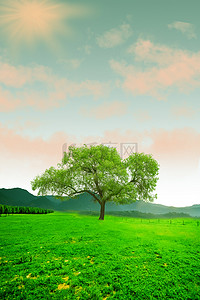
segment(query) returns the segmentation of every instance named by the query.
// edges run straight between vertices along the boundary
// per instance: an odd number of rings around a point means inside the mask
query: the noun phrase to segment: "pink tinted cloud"
[[[21,106],[22,104],[20,99],[19,98],[15,98],[10,91],[4,89],[0,87],[0,112],[6,112],[15,110],[16,108]]]
[[[135,65],[127,65],[126,62],[120,62],[113,60],[110,61],[110,65],[113,70],[124,78],[124,81],[121,86],[126,90],[131,92],[134,94],[147,94],[160,98],[162,93],[172,88],[176,88],[182,92],[188,91],[200,86],[200,52],[193,53],[192,52],[175,49],[160,45],[154,45],[153,42],[140,40],[138,42],[130,47],[128,51],[135,59],[135,61],[143,61],[145,64],[145,68],[136,67]]]
[[[193,129],[189,128],[180,129],[176,129],[169,131],[162,129],[152,130],[140,132],[136,130],[128,130],[123,132],[119,129],[104,132],[103,136],[84,136],[81,141],[75,136],[69,135],[63,132],[58,132],[52,135],[49,139],[45,140],[40,137],[36,138],[31,138],[17,134],[14,130],[8,128],[0,124],[0,152],[2,157],[6,153],[11,157],[15,157],[18,159],[22,160],[26,158],[30,160],[37,161],[37,160],[51,163],[57,163],[60,161],[62,150],[62,145],[65,143],[70,144],[74,143],[95,142],[99,143],[100,142],[129,143],[138,143],[139,148],[139,152],[151,153],[155,158],[157,158],[163,162],[172,165],[178,165],[185,164],[191,166],[197,164],[200,157],[200,134]],[[143,145],[143,140],[149,138],[153,142],[149,145]]]
[[[171,29],[175,29],[181,32],[186,35],[189,39],[196,38],[197,38],[196,34],[195,33],[195,28],[193,24],[185,22],[176,21],[170,24],[168,24],[168,28]]]
[[[138,61],[142,61],[146,63],[155,63],[158,65],[163,66],[175,63],[178,60],[183,60],[187,57],[188,53],[188,52],[183,50],[171,48],[164,45],[156,44],[153,43],[149,40],[145,40],[139,39],[136,43],[130,46],[127,51],[129,54],[134,55],[135,60]]]
[[[32,73],[31,69],[30,68],[22,67],[23,66],[16,67],[9,64],[0,62],[0,83],[2,83],[7,86],[10,87],[18,88],[24,86],[26,83],[31,81]]]
[[[101,35],[96,38],[97,44],[102,48],[112,48],[121,44],[125,42],[132,34],[132,30],[129,24],[123,24],[118,28],[113,28],[110,30]]]
[[[196,168],[198,164],[200,157],[200,134],[192,128],[185,127],[187,128],[181,129],[168,130],[160,129],[146,130],[142,132],[135,130],[127,130],[123,132],[119,129],[105,131],[103,137],[94,137],[86,138],[82,141],[93,142],[97,141],[100,142],[108,142],[110,141],[116,143],[138,143],[138,151],[141,152],[152,154],[154,158],[161,162],[164,166],[180,167],[185,166],[189,168]],[[144,143],[147,139],[151,140],[151,143]]]
[[[0,92],[0,111],[8,111],[23,107],[29,106],[34,107],[39,110],[45,110],[54,107],[59,107],[66,103],[70,97],[88,96],[92,96],[96,99],[101,96],[107,94],[109,91],[109,84],[97,81],[89,80],[78,82],[71,81],[66,78],[61,78],[56,75],[48,68],[43,66],[25,67],[20,66],[16,67],[8,64],[0,63],[0,84],[4,84]],[[10,88],[15,88],[11,90]]]
[[[60,107],[61,105],[66,103],[66,101],[62,101],[62,100],[66,100],[66,96],[64,92],[60,90],[61,91],[50,92],[46,93],[42,91],[32,90],[30,90],[26,89],[22,91],[16,92],[15,96],[8,90],[4,89],[0,87],[0,112],[6,112],[13,111],[20,108],[27,107],[25,106],[34,107],[41,111],[52,108],[56,107]]]
[[[0,152],[2,157],[4,154],[17,159],[23,162],[27,160],[34,164],[43,166],[48,164],[52,164],[56,165],[57,163],[61,161],[62,155],[62,147],[64,143],[72,143],[77,140],[75,136],[71,136],[66,134],[62,132],[58,132],[52,135],[49,139],[45,140],[40,137],[32,139],[28,137],[17,134],[14,130],[6,128],[6,127],[0,124],[0,137],[1,141],[0,146]],[[34,124],[28,124],[32,126]]]
[[[81,114],[87,117],[91,117],[97,119],[101,119],[101,120],[112,117],[113,116],[121,116],[126,114],[127,112],[127,103],[120,101],[114,101],[110,103],[108,102],[104,103],[94,108],[86,109],[82,107],[80,110],[80,114]]]
[[[57,167],[57,163],[61,162],[63,156],[63,152],[62,147],[65,142],[71,144],[75,141],[76,143],[76,137],[71,136],[66,134],[62,132],[58,132],[52,135],[49,139],[45,140],[40,137],[34,139],[15,133],[15,131],[2,126],[0,125],[0,162],[1,166],[0,179],[0,186],[6,188],[11,188],[16,187],[25,188],[33,193],[30,182],[36,177],[34,176],[40,175],[47,169],[52,166]],[[32,126],[34,124],[28,124]],[[37,190],[36,192],[33,194],[37,194]]]
[[[149,136],[153,139],[153,144],[149,148],[149,150],[162,160],[163,164],[167,164],[173,168],[184,168],[184,167],[193,169],[197,168],[198,163],[200,156],[200,151],[199,153],[200,145],[200,134],[192,128],[187,127],[182,129],[176,129],[169,131],[163,129],[157,130],[152,130]]]

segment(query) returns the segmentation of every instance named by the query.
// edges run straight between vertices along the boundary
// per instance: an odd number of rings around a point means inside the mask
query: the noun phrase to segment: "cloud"
[[[132,31],[130,25],[128,24],[123,24],[118,28],[114,28],[97,37],[96,40],[99,47],[104,48],[112,48],[119,45],[123,43],[132,35]]]
[[[175,88],[182,92],[186,92],[200,86],[200,52],[193,52],[170,48],[164,45],[156,45],[151,42],[152,41],[140,39],[128,49],[128,53],[131,54],[135,62],[140,61],[144,62],[144,66],[138,68],[137,64],[128,65],[125,61],[120,62],[113,60],[110,61],[110,65],[113,70],[124,78],[124,81],[121,86],[126,90],[138,95],[147,94],[157,98],[158,99],[163,99],[164,92],[170,92],[169,88]]]
[[[33,138],[33,139],[16,133],[15,130],[10,129],[0,124],[0,162],[1,166],[0,179],[0,186],[6,188],[10,188],[17,187],[26,188],[32,193],[30,182],[37,175],[41,175],[45,170],[51,166],[57,167],[57,163],[61,162],[62,156],[63,156],[62,149],[63,144],[67,142],[67,143],[71,144],[77,141],[76,137],[71,135],[66,134],[62,132],[57,132],[50,137],[50,138],[46,140],[41,137]],[[32,123],[26,123],[23,125],[36,126]]]
[[[149,150],[156,156],[161,158],[164,164],[168,164],[172,166],[172,165],[176,164],[177,168],[186,166],[189,167],[197,167],[198,162],[200,154],[199,155],[200,143],[200,135],[198,132],[191,128],[186,127],[186,128],[170,130],[170,131],[162,129],[158,130],[151,130],[150,136],[154,141]]]
[[[103,120],[109,118],[113,116],[121,116],[126,114],[127,112],[127,103],[125,103],[121,101],[113,101],[115,102],[108,103],[104,103],[94,108],[86,109],[83,106],[80,110],[80,114],[85,116]]]
[[[62,147],[64,143],[70,144],[74,143],[101,142],[110,142],[108,141],[119,143],[138,143],[139,149],[138,147],[139,152],[151,153],[155,158],[161,161],[165,165],[173,165],[178,168],[181,164],[193,167],[198,165],[200,156],[199,152],[200,146],[200,133],[191,128],[187,128],[170,130],[159,129],[145,130],[142,132],[135,130],[127,130],[123,132],[119,129],[105,131],[102,137],[96,136],[90,137],[85,135],[81,140],[74,136],[61,132],[54,133],[50,138],[46,140],[40,137],[34,138],[30,138],[16,133],[13,129],[9,129],[0,123],[0,152],[2,157],[7,153],[8,157],[15,157],[20,160],[26,159],[38,161],[37,166],[43,161],[43,163],[57,163],[60,161],[62,152]],[[145,141],[151,140],[151,143],[147,145]]]
[[[54,107],[58,107],[66,104],[70,97],[93,96],[95,99],[103,95],[109,91],[109,85],[110,84],[92,80],[88,80],[80,82],[75,82],[58,76],[49,68],[42,66],[25,67],[21,66],[16,67],[10,64],[0,63],[0,111],[11,111],[20,108],[30,106],[40,110],[45,110]],[[74,67],[78,67],[78,62],[74,60],[72,63]]]
[[[161,129],[156,129],[140,131],[134,130],[133,129],[124,131],[122,133],[121,129],[110,130],[104,131],[104,137],[85,137],[81,143],[88,142],[108,142],[110,141],[116,143],[138,143],[138,151],[153,155],[154,158],[161,164],[163,168],[167,168],[177,172],[177,173],[182,172],[183,169],[187,169],[196,170],[198,167],[200,156],[199,150],[200,148],[200,133],[189,127],[187,127],[180,129],[167,130]]]
[[[153,43],[149,40],[138,39],[138,41],[130,46],[127,51],[129,54],[133,55],[135,60],[141,62],[143,62],[148,65],[155,64],[159,66],[167,66],[167,65],[175,63],[177,60],[184,59],[188,52],[178,49],[171,48],[167,46]]]
[[[10,65],[7,63],[0,62],[0,83],[2,83],[7,86],[10,87],[18,88],[31,81],[32,73],[31,69],[21,66],[20,65],[17,69],[15,66]]]
[[[11,92],[3,89],[0,86],[0,112],[6,112],[15,110],[17,107],[21,106],[21,100],[13,96]]]
[[[193,24],[185,22],[176,21],[170,24],[168,24],[168,28],[171,29],[175,29],[179,31],[180,31],[187,36],[187,38],[191,39],[193,38],[197,38],[195,33],[195,29]]]
[[[62,158],[62,147],[65,142],[71,144],[78,141],[75,136],[67,134],[63,132],[58,132],[54,133],[51,137],[46,140],[41,137],[32,138],[16,133],[14,129],[10,129],[0,123],[0,137],[1,141],[0,146],[0,157],[7,157],[7,159],[11,158],[19,160],[22,164],[28,161],[30,165],[34,166],[34,165],[42,170],[44,167],[48,167],[48,165],[52,165],[56,166],[58,162],[60,162]],[[38,125],[33,122],[25,122],[24,125],[32,126],[32,129]],[[20,124],[16,124],[17,126],[17,130],[23,129]]]

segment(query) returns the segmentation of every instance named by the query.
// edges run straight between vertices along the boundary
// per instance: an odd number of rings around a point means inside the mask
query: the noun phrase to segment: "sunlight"
[[[49,7],[42,3],[35,2],[31,3],[32,2],[26,2],[28,3],[24,3],[24,5],[20,4],[17,5],[15,13],[13,13],[12,18],[17,24],[18,22],[18,27],[19,29],[24,31],[24,33],[32,34],[36,33],[41,34],[47,33],[51,25],[53,20],[57,19],[57,14],[56,10],[53,10],[53,7]]]
[[[52,3],[51,0],[23,0],[19,1],[11,0],[6,2],[0,6],[0,21],[1,29],[6,33],[6,37],[13,43],[14,42],[34,43],[37,39],[46,40],[51,40],[52,35],[56,33],[60,33],[65,34],[70,32],[69,26],[65,22],[66,18],[68,20],[69,18],[83,15],[86,11],[80,6],[64,3]]]
[[[60,5],[53,5],[48,1],[40,1],[36,0],[32,1],[26,0],[21,1],[11,1],[7,2],[7,6],[1,8],[1,23],[6,26],[7,30],[12,38],[19,40],[32,41],[36,38],[41,37],[45,37],[51,34],[53,29],[56,24],[62,17],[62,10]]]

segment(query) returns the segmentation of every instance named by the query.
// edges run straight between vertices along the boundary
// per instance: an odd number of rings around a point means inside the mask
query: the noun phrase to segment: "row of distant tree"
[[[55,212],[53,210],[40,208],[34,207],[26,207],[16,206],[0,205],[0,217],[3,214],[7,215],[12,214],[44,214],[51,213]]]
[[[165,219],[182,218],[192,218],[189,214],[183,213],[171,212],[163,214],[159,214],[145,213],[137,211],[110,211],[106,214],[111,215],[123,217],[128,217],[146,219]],[[86,211],[80,211],[79,214],[94,215],[98,215],[98,212]]]

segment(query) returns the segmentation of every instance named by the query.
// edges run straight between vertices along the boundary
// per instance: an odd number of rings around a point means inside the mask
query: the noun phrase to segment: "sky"
[[[32,192],[30,181],[52,166],[56,167],[62,160],[63,145],[75,144],[80,146],[86,143],[115,143],[119,146],[124,143],[137,143],[138,151],[151,155],[160,165],[159,176],[156,191],[158,197],[154,203],[180,207],[200,204],[200,45],[200,0],[150,0],[103,0],[99,1],[89,0],[7,0],[0,0],[0,176],[0,188],[23,188],[36,195],[38,191]]]

